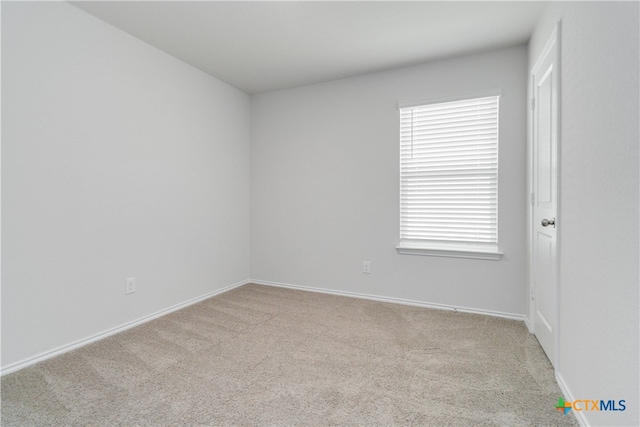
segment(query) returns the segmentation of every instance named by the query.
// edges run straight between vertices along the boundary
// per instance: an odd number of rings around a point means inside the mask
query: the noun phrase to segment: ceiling
[[[446,57],[522,44],[527,42],[545,6],[544,2],[509,1],[505,2],[405,1],[346,1],[340,2],[298,1],[81,1],[71,3],[87,12],[247,93],[252,94],[295,87],[421,63]]]

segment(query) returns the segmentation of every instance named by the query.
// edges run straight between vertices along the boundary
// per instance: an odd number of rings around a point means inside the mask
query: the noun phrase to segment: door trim
[[[534,74],[550,51],[555,43],[556,47],[556,57],[554,63],[558,73],[557,126],[557,137],[556,154],[557,158],[556,181],[556,219],[560,224],[556,236],[556,269],[555,273],[556,279],[554,341],[554,360],[550,360],[556,370],[560,352],[559,337],[561,328],[560,311],[560,292],[561,286],[560,275],[561,241],[562,229],[561,198],[561,151],[562,129],[562,84],[561,43],[561,21],[558,21],[548,38],[534,65],[529,72],[528,80],[529,90],[529,100],[533,99],[535,92],[535,85]],[[533,110],[530,106],[528,110],[528,122],[529,126],[528,137],[528,172],[527,176],[528,184],[527,206],[528,230],[528,291],[529,311],[527,325],[530,333],[535,334],[535,319],[536,303],[533,297],[534,293],[533,286],[534,282],[533,277],[534,235],[535,227],[533,215],[533,204],[530,196],[534,191],[534,158],[533,154],[534,132],[534,123]]]

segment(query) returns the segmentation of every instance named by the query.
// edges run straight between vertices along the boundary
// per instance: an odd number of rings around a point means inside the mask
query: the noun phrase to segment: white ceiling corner
[[[341,2],[299,1],[82,1],[70,3],[89,13],[249,94],[278,90],[427,62],[435,59],[527,43],[544,7],[544,2],[512,1],[493,2],[477,1],[464,2],[448,1],[345,1]]]

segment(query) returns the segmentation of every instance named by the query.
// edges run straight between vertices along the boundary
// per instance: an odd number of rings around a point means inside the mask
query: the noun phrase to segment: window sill
[[[499,251],[497,246],[486,247],[468,246],[439,245],[420,243],[412,243],[402,242],[395,247],[399,254],[445,257],[489,260],[497,261],[502,257],[503,253]]]

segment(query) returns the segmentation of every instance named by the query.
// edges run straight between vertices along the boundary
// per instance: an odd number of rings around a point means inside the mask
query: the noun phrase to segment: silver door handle
[[[555,218],[550,218],[552,219],[542,219],[541,223],[543,227],[546,227],[550,225],[555,227]]]

